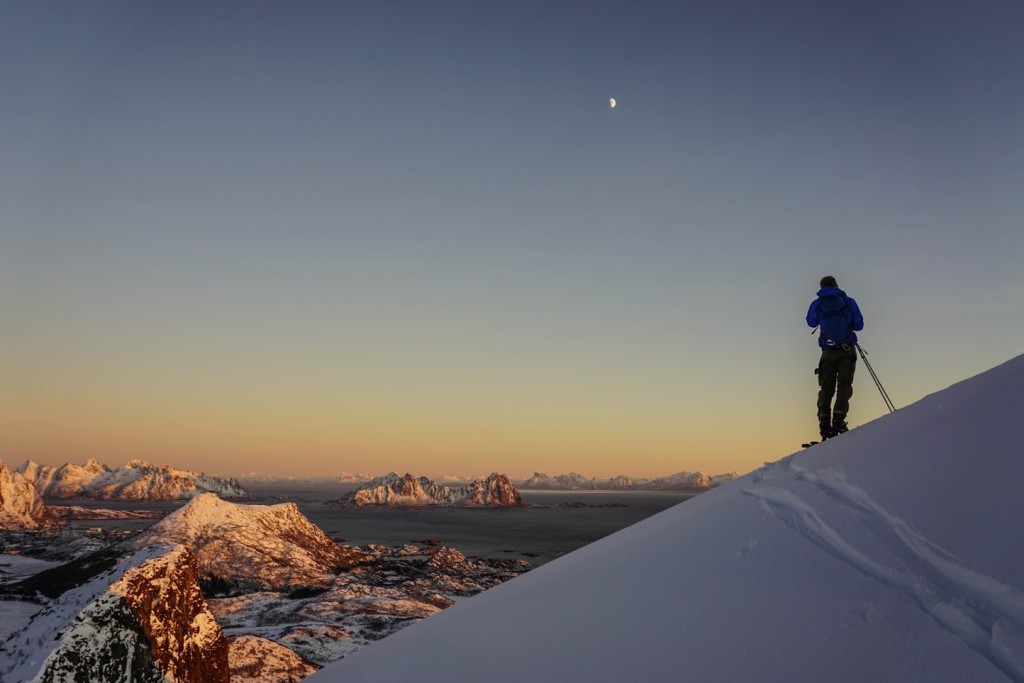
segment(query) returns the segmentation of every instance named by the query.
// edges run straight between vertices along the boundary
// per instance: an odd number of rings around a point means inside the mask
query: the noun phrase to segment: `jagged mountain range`
[[[541,473],[534,473],[530,478],[516,483],[521,489],[530,490],[643,490],[704,491],[728,482],[741,476],[736,472],[711,476],[702,472],[683,471],[668,476],[652,479],[633,479],[622,474],[608,479],[587,478],[576,472],[553,476]]]
[[[436,482],[426,477],[416,477],[411,474],[399,475],[393,472],[362,485],[339,500],[341,504],[357,506],[422,506],[495,507],[524,506],[523,498],[505,474],[493,473],[487,477],[459,487],[450,487]]]
[[[42,465],[29,461],[15,469],[34,484],[40,495],[45,499],[90,498],[94,499],[128,501],[185,500],[204,492],[212,492],[226,498],[246,497],[246,492],[237,480],[209,475],[201,472],[177,469],[166,465],[155,465],[139,460],[132,460],[119,467],[111,468],[91,458],[83,465],[68,463],[58,467]]]

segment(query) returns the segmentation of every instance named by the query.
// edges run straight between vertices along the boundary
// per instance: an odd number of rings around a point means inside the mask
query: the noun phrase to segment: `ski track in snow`
[[[841,473],[834,471],[817,472],[795,465],[791,457],[761,470],[743,492],[761,501],[773,515],[805,539],[862,573],[910,597],[941,625],[1014,681],[1024,683],[1024,592],[971,569],[912,529],[903,521],[886,510],[865,491],[846,482]],[[858,549],[835,528],[825,521],[814,507],[789,489],[773,486],[769,482],[779,475],[808,483],[853,514],[871,531],[879,542],[902,563],[903,567],[895,567]]]

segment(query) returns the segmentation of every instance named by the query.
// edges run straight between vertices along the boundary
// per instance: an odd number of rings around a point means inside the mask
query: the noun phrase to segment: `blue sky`
[[[6,323],[0,457],[52,461],[146,457],[214,471],[529,472],[654,475],[686,469],[743,470],[784,454],[814,431],[816,344],[801,319],[822,275],[833,273],[863,308],[868,327],[860,339],[898,406],[1016,355],[1023,337],[1024,73],[1020,2],[973,3],[472,3],[18,4],[0,8],[0,124],[0,314]],[[881,415],[885,408],[862,367],[850,417],[855,425]]]

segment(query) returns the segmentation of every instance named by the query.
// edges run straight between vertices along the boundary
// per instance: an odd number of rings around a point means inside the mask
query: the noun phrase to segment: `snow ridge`
[[[1015,681],[1024,681],[1024,593],[970,568],[911,528],[903,521],[883,508],[866,491],[845,481],[838,471],[814,471],[801,467],[786,458],[777,465],[764,468],[742,492],[763,502],[768,510],[802,537],[864,574],[912,598],[939,623]],[[763,482],[788,475],[789,479],[808,483],[824,492],[831,500],[860,519],[896,563],[874,556],[869,550],[856,548],[848,537],[824,520],[814,507],[787,487],[761,486]]]

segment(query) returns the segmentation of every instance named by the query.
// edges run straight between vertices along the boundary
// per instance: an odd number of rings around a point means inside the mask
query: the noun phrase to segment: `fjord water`
[[[527,507],[482,509],[435,507],[416,508],[346,507],[330,503],[353,489],[351,485],[300,483],[246,484],[250,498],[235,502],[268,505],[286,502],[295,502],[302,513],[331,537],[353,546],[376,544],[391,546],[410,544],[422,545],[429,539],[455,548],[468,557],[522,559],[536,565],[542,564],[631,525],[694,496],[693,492],[665,491],[522,491]],[[55,503],[121,510],[154,510],[169,514],[187,502],[124,502],[75,500]],[[72,527],[138,531],[155,523],[153,519],[107,520],[84,520],[72,521]]]
[[[535,565],[542,564],[619,530],[692,497],[693,492],[543,491],[521,491],[528,506],[521,508],[474,509],[460,508],[353,508],[328,504],[345,490],[337,486],[308,486],[283,488],[279,485],[246,487],[253,496],[265,500],[271,498],[294,501],[309,519],[328,534],[351,545],[379,544],[397,546],[409,543],[421,544],[429,538],[453,547],[469,557],[523,559]]]

